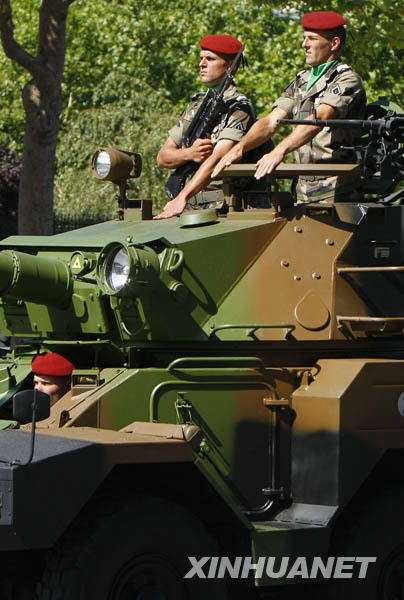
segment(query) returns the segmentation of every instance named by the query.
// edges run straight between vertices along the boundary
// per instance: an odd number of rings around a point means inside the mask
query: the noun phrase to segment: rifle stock
[[[194,175],[200,164],[189,162],[183,165],[175,170],[170,176],[167,181],[165,185],[165,191],[170,200],[174,199],[180,192],[184,187],[187,180]]]

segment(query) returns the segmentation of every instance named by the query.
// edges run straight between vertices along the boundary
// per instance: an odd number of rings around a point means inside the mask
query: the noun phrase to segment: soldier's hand
[[[184,210],[186,205],[186,199],[179,194],[177,197],[167,203],[164,207],[161,213],[153,217],[154,220],[158,220],[171,218],[175,216],[180,216]]]
[[[263,155],[256,164],[256,171],[254,176],[256,179],[260,179],[266,175],[272,173],[281,162],[283,161],[285,154],[283,150],[279,148],[275,147],[271,152]]]
[[[236,145],[235,147],[225,154],[215,167],[211,175],[212,179],[217,177],[221,172],[225,168],[236,162],[240,161],[242,157],[243,153]]]
[[[202,162],[211,155],[213,150],[213,146],[211,140],[207,139],[197,138],[189,149],[190,151],[190,160],[191,160],[197,163],[201,163]]]

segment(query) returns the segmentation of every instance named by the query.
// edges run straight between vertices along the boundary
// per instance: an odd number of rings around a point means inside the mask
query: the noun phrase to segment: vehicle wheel
[[[354,510],[350,510],[337,521],[335,534],[329,555],[334,556],[357,557],[377,557],[376,563],[370,563],[365,579],[359,579],[355,570],[353,579],[340,579],[331,581],[319,586],[321,598],[352,600],[364,599],[369,600],[402,600],[404,596],[404,522],[403,518],[404,488],[396,485],[386,485],[382,491],[367,502],[363,503],[357,502]]]
[[[139,496],[123,501],[110,501],[97,506],[95,515],[93,505],[72,525],[50,554],[38,595],[39,600],[204,600],[208,598],[219,600],[226,599],[225,585],[223,580],[195,578],[187,579],[182,578],[192,567],[188,557],[218,556],[217,548],[200,521],[181,507],[171,502],[152,497]]]

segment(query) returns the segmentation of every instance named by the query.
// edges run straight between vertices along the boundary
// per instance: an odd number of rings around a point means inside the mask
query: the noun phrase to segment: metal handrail
[[[387,322],[391,322],[391,323],[403,321],[404,323],[404,316],[394,317],[381,317],[359,316],[347,316],[337,315],[337,321],[348,321],[369,322],[380,323]]]
[[[175,369],[179,369],[179,366],[183,366],[188,363],[205,363],[210,366],[213,363],[225,364],[226,363],[234,364],[234,366],[238,366],[242,363],[249,363],[244,366],[255,366],[260,368],[264,368],[264,364],[263,360],[257,357],[219,357],[205,357],[181,357],[176,359],[169,364],[166,371],[170,372]]]
[[[163,390],[164,393],[168,389],[175,390],[181,393],[194,390],[192,389],[201,389],[201,386],[205,384],[200,381],[190,381],[169,380],[158,383],[158,385],[153,388],[149,398],[149,422],[158,422],[158,400]],[[242,383],[246,385],[257,385],[261,386],[267,390],[269,394],[276,394],[275,390],[271,384],[260,377],[252,377],[249,375],[239,381],[221,381],[217,382],[213,380],[211,383],[223,386],[233,386]]]
[[[247,337],[253,337],[253,334],[259,329],[280,329],[284,328],[288,329],[287,335],[295,329],[295,325],[286,323],[276,324],[260,323],[262,324],[226,324],[213,327],[209,335],[209,338],[213,337],[217,331],[223,330],[234,329],[250,329],[246,334]]]
[[[368,272],[366,271],[373,272],[371,271],[378,272],[382,271],[391,272],[404,271],[404,266],[366,266],[362,267],[357,266],[353,267],[340,267],[336,269],[338,274],[342,273],[357,272]]]

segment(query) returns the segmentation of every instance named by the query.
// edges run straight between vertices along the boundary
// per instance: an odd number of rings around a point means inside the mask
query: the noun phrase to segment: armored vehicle
[[[179,219],[152,221],[149,202],[128,208],[125,180],[140,171],[140,157],[107,149],[97,153],[93,162],[99,176],[120,184],[120,209],[118,219],[51,237],[13,236],[0,243],[0,332],[12,338],[12,351],[1,358],[0,504],[1,597],[49,600],[161,600],[246,598],[248,594],[304,594],[308,589],[313,597],[391,600],[402,597],[404,577],[404,481],[401,470],[404,454],[404,212],[397,192],[358,203],[294,205],[286,192],[272,192],[272,206],[256,210],[244,207],[235,182],[253,173],[254,165],[234,165],[225,172],[224,189],[229,210],[224,216],[210,210],[186,212]],[[71,390],[51,407],[32,388],[31,360],[40,352],[59,352],[74,362]],[[361,174],[366,163],[340,165],[279,165],[275,176]],[[402,118],[394,131],[402,132]]]

